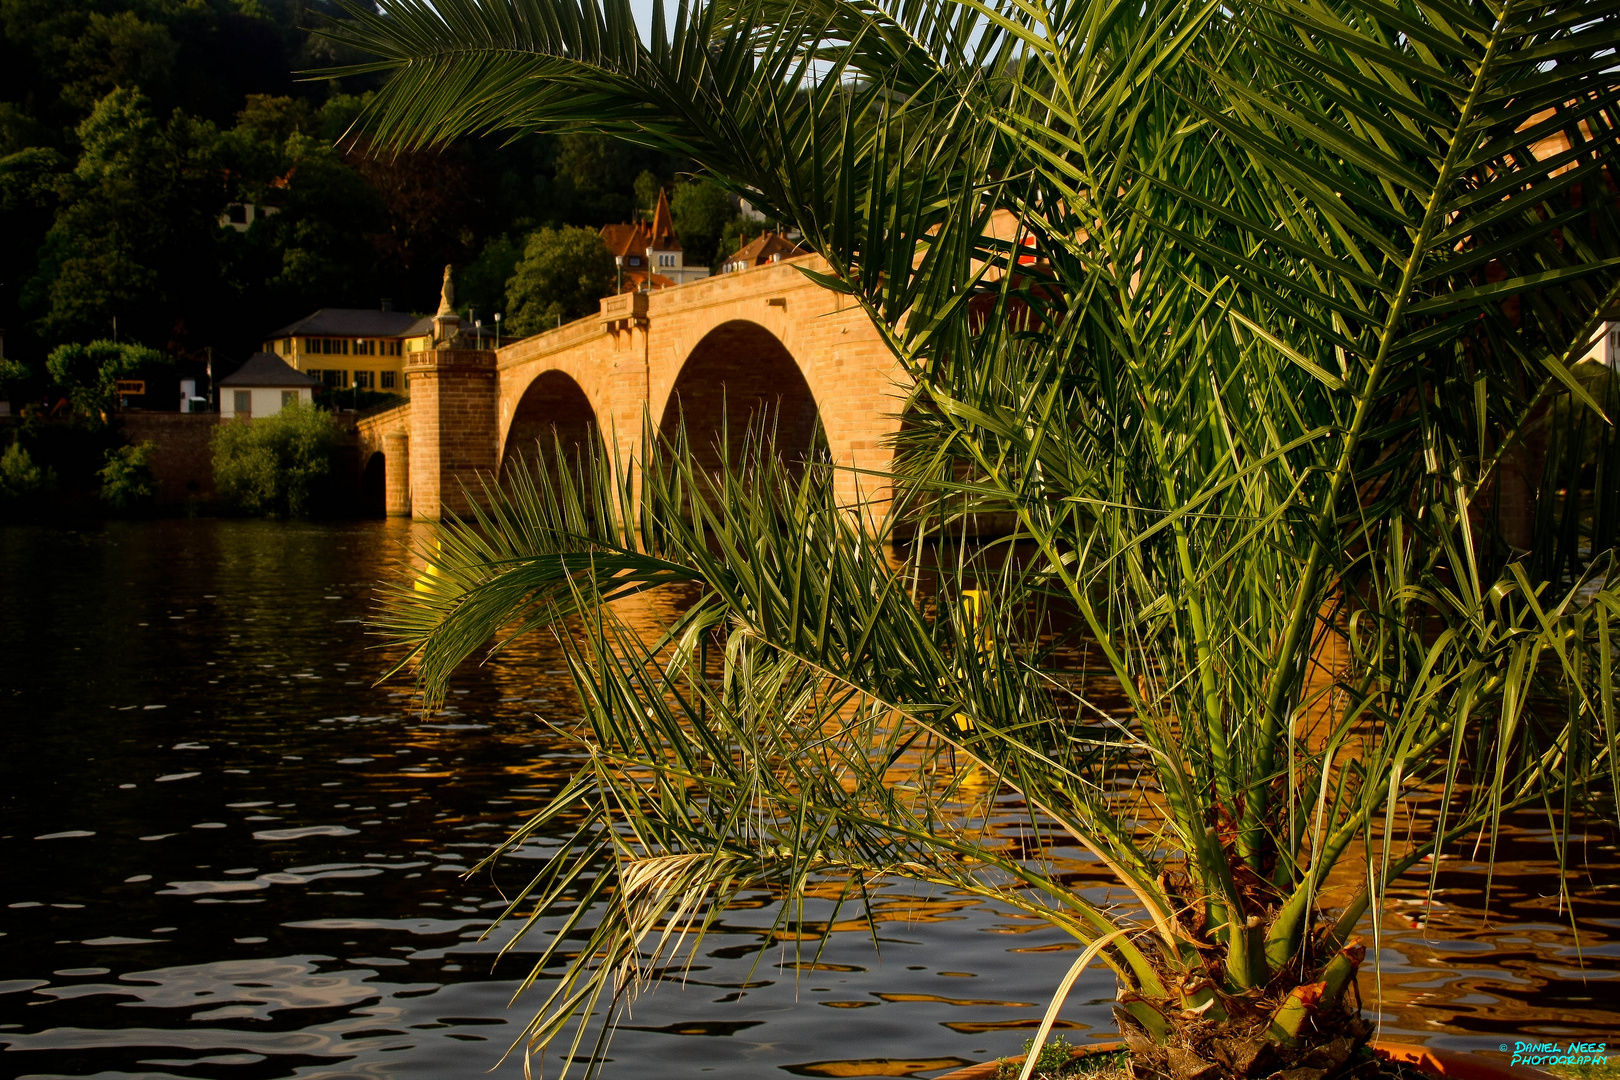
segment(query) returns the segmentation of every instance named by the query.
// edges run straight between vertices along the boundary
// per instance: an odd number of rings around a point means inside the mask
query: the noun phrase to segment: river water
[[[537,844],[489,875],[466,879],[463,872],[573,770],[569,749],[540,719],[566,722],[576,710],[556,647],[540,637],[460,677],[443,714],[418,716],[403,685],[373,685],[387,658],[364,628],[380,581],[403,579],[414,527],[401,521],[308,524],[210,521],[120,523],[84,530],[0,526],[0,711],[7,748],[0,758],[0,1076],[121,1078],[424,1077],[522,1076],[521,1054],[502,1059],[538,999],[510,1001],[534,954],[494,957],[504,937],[477,939],[545,849]],[[816,962],[771,939],[771,897],[729,914],[688,970],[640,1000],[612,1046],[608,1077],[929,1076],[958,1064],[1017,1051],[1073,957],[1070,942],[1039,923],[967,898],[898,883],[878,893],[876,930],[847,917],[832,925]],[[1571,879],[1582,927],[1578,940],[1557,901],[1551,845],[1532,819],[1513,832],[1484,917],[1481,868],[1463,858],[1443,864],[1441,909],[1414,919],[1419,883],[1397,896],[1381,932],[1381,973],[1363,978],[1364,998],[1381,992],[1383,1035],[1488,1051],[1519,1038],[1620,1040],[1620,880],[1612,835],[1583,841],[1591,874]],[[1099,970],[1084,975],[1062,1016],[1072,1042],[1111,1038],[1112,979]]]

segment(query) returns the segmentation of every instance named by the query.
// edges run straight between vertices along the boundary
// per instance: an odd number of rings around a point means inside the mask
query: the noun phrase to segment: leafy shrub
[[[307,517],[317,511],[328,494],[340,432],[331,418],[311,405],[288,405],[275,415],[253,420],[240,420],[221,427],[213,439],[213,471],[218,494],[225,506],[240,513],[284,517]]]
[[[56,487],[55,470],[39,466],[25,448],[15,440],[0,457],[0,503],[27,499],[47,493]]]
[[[155,448],[149,441],[136,445],[129,445],[107,450],[104,466],[99,471],[101,482],[100,497],[115,510],[129,510],[146,503],[152,498],[155,489],[150,460]]]
[[[1130,1074],[1126,1067],[1129,1055],[1125,1050],[1103,1050],[1075,1056],[1076,1047],[1071,1044],[1060,1034],[1048,1040],[1037,1057],[1034,1080],[1128,1080]],[[999,1059],[994,1080],[1016,1080],[1021,1074],[1023,1066],[1021,1059]],[[1026,1040],[1023,1047],[1026,1057],[1034,1040]]]

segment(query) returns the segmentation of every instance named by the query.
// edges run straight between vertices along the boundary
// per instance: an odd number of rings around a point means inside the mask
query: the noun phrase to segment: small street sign
[[[121,395],[132,396],[145,395],[145,380],[119,379],[116,383],[116,392]]]

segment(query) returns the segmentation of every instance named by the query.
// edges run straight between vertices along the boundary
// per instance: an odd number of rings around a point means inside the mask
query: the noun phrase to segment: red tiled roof
[[[616,257],[621,257],[633,255],[644,256],[649,238],[644,225],[640,223],[634,224],[610,224],[602,227],[601,234],[611,253]]]
[[[682,250],[674,229],[672,215],[666,195],[661,189],[651,224],[639,221],[633,224],[611,224],[603,226],[600,232],[611,253],[616,257],[645,257],[648,249],[669,252]]]
[[[734,268],[734,264],[740,263],[750,266],[762,265],[771,261],[773,257],[790,258],[806,253],[799,245],[776,232],[767,231],[754,239],[725,260],[726,269]]]

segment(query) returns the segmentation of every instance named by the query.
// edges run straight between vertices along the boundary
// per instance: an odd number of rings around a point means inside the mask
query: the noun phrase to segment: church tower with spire
[[[641,291],[668,287],[708,277],[710,268],[703,266],[686,267],[684,254],[676,233],[667,194],[660,190],[652,221],[633,224],[604,226],[600,232],[618,264],[622,291]]]

